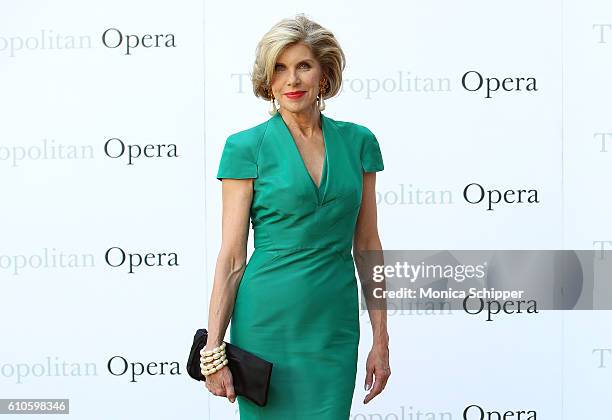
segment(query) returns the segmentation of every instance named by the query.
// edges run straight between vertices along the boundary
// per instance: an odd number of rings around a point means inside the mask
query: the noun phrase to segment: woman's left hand
[[[364,400],[364,404],[366,404],[376,396],[381,393],[384,388],[391,373],[389,365],[389,352],[388,345],[385,343],[381,344],[375,343],[369,353],[367,358],[366,367],[365,390],[370,390]],[[375,380],[374,384],[372,387],[373,375]]]

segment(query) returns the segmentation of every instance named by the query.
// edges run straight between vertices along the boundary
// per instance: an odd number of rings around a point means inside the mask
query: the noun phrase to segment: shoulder
[[[224,144],[217,175],[217,179],[230,178],[257,178],[259,173],[258,168],[258,158],[260,145],[267,126],[267,121],[246,129],[232,133],[227,138]]]
[[[384,170],[384,165],[380,148],[377,138],[371,130],[364,125],[354,122],[333,120],[334,125],[336,126],[341,135],[360,157],[362,166],[365,172],[373,172]]]
[[[257,154],[268,125],[268,121],[265,121],[256,125],[230,134],[226,140],[226,146],[231,146],[229,147],[240,149],[245,152],[252,154],[256,156]]]
[[[330,119],[343,137],[350,141],[351,143],[360,148],[365,147],[367,143],[377,142],[376,136],[374,134],[367,126],[355,122],[338,120],[330,118]]]

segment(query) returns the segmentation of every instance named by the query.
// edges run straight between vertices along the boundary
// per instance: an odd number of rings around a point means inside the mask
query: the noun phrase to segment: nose
[[[297,71],[293,70],[291,70],[287,81],[290,86],[293,86],[299,84],[299,79]]]

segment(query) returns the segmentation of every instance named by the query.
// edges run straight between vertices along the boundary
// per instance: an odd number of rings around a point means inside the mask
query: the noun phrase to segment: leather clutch
[[[272,369],[274,364],[230,343],[226,343],[226,356],[228,360],[228,366],[232,375],[234,389],[236,394],[247,398],[259,406],[265,406],[267,402]],[[206,329],[198,329],[195,333],[187,364],[187,371],[190,377],[199,381],[205,381],[206,377],[202,374],[200,364],[200,352],[205,346],[207,341],[208,333]]]

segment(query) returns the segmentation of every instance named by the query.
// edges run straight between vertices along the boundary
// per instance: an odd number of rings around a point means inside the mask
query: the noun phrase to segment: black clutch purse
[[[269,388],[273,364],[232,344],[226,342],[226,356],[228,360],[228,366],[232,375],[234,389],[236,394],[247,398],[259,406],[265,406],[267,402]],[[187,371],[190,377],[199,381],[205,381],[206,377],[201,373],[200,360],[200,352],[205,346],[207,341],[208,333],[206,329],[198,329],[195,334],[187,364]]]

